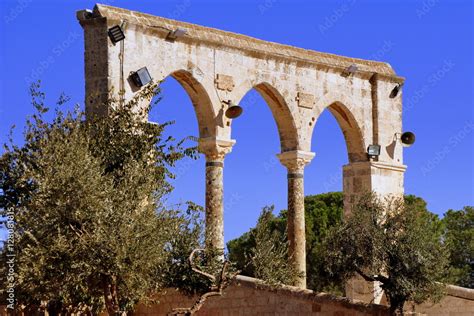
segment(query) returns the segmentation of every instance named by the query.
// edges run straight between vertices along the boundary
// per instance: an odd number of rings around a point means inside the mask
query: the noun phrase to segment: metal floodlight
[[[176,30],[172,31],[171,30],[167,36],[167,39],[171,41],[173,41],[180,37],[184,36],[187,32],[187,30],[183,28],[177,28]]]
[[[112,27],[108,30],[109,39],[110,38],[114,45],[115,44],[125,39],[125,36],[121,26],[117,25]]]
[[[370,158],[374,158],[380,156],[381,146],[376,144],[371,144],[373,145],[369,145],[367,149],[367,153]]]
[[[390,98],[395,98],[399,93],[401,89],[402,85],[403,84],[397,84],[393,89],[390,94]]]
[[[243,108],[237,104],[235,104],[230,100],[222,102],[229,105],[227,106],[229,106],[225,112],[225,116],[230,119],[233,119],[238,117],[242,114],[243,110]]]
[[[357,65],[353,64],[352,64],[343,71],[342,75],[346,77],[351,75],[357,72],[358,70],[358,69]]]
[[[136,71],[131,73],[130,77],[133,82],[137,87],[141,87],[151,82],[152,78],[148,71],[146,67],[143,67]]]

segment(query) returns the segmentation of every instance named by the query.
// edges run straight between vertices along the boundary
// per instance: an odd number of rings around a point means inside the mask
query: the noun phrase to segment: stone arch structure
[[[348,162],[356,162],[367,161],[368,159],[366,152],[367,145],[363,137],[362,131],[357,120],[347,106],[343,103],[339,101],[334,101],[326,107],[335,118],[344,136],[348,155]],[[318,113],[318,119],[321,114],[322,113]],[[313,129],[314,131],[314,124]]]
[[[345,135],[349,154],[349,164],[343,167],[344,189],[347,207],[361,191],[370,190],[385,194],[402,194],[404,170],[401,144],[397,136],[402,130],[402,116],[401,93],[396,96],[392,94],[393,89],[405,80],[397,76],[389,64],[323,53],[260,40],[246,36],[104,5],[96,5],[93,11],[79,11],[77,17],[84,30],[85,48],[86,114],[107,112],[105,105],[110,93],[120,87],[127,99],[133,97],[138,88],[124,78],[145,65],[156,82],[171,75],[180,82],[192,99],[199,125],[200,134],[199,149],[206,157],[206,242],[209,247],[223,248],[223,179],[224,159],[236,141],[231,138],[232,120],[224,116],[228,100],[238,102],[250,89],[255,88],[267,102],[277,123],[281,144],[280,162],[288,169],[288,227],[290,246],[290,261],[301,271],[305,272],[304,168],[314,156],[311,147],[314,124],[323,110],[328,107],[338,121]],[[114,44],[108,37],[108,29],[120,24],[126,36],[124,40]],[[364,152],[369,144],[379,144],[382,149],[380,156],[370,160]],[[186,30],[185,36],[170,40],[169,33],[179,28]],[[296,285],[305,287],[305,278],[301,278]]]
[[[213,103],[206,90],[201,83],[196,80],[191,73],[185,70],[176,70],[159,81],[162,81],[169,77],[174,78],[184,89],[190,98],[194,108],[199,129],[199,138],[215,137],[216,129],[215,127],[217,114],[214,112]]]
[[[263,98],[270,109],[275,120],[280,139],[281,147],[281,152],[296,150],[298,149],[298,131],[290,108],[286,100],[280,93],[278,89],[268,82],[262,82],[254,84],[247,81],[245,81],[242,85],[237,88],[235,93],[231,94],[231,98],[234,98],[234,102],[239,103],[242,99],[251,89],[255,89]]]

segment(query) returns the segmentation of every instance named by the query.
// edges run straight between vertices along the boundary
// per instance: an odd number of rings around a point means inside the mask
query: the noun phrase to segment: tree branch
[[[192,270],[199,274],[200,274],[208,278],[212,281],[215,282],[215,276],[198,269],[195,265],[194,261],[194,257],[197,252],[201,252],[206,250],[205,249],[199,248],[197,248],[192,251],[188,259],[189,262]]]
[[[209,297],[216,296],[222,296],[224,290],[241,271],[237,271],[227,276],[228,265],[229,267],[229,261],[225,260],[223,264],[220,273],[220,277],[218,280],[218,285],[214,284],[211,286],[210,291],[200,296],[198,300],[189,308],[174,308],[169,315],[192,315],[200,309],[201,309],[205,302]],[[195,265],[194,260],[195,253],[206,250],[198,248],[193,250],[190,255],[188,260],[193,271],[202,275],[210,279],[214,283],[217,281],[215,276],[198,269]]]
[[[366,281],[368,282],[372,282],[377,281],[373,276],[370,276],[365,273],[360,269],[357,266],[355,269],[358,274]]]

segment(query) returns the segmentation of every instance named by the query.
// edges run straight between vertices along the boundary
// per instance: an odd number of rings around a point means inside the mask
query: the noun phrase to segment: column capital
[[[287,170],[292,173],[299,173],[303,171],[305,166],[314,158],[315,154],[316,153],[297,150],[293,151],[288,151],[277,155],[277,156],[282,164],[289,169]]]
[[[215,137],[208,137],[206,138],[200,138],[198,146],[199,151],[205,155],[208,162],[222,162],[226,154],[230,153],[232,150],[232,148],[236,141],[231,139],[223,139]]]

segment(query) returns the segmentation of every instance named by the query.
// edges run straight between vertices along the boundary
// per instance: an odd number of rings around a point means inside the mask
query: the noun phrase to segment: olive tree
[[[132,309],[137,302],[147,300],[153,292],[170,285],[186,286],[186,260],[192,250],[201,246],[201,218],[192,211],[198,207],[192,204],[188,213],[165,206],[163,200],[173,190],[169,180],[173,176],[171,169],[180,158],[196,156],[195,148],[185,148],[183,143],[162,136],[165,125],[148,124],[144,118],[147,112],[136,112],[137,103],[145,99],[149,99],[157,93],[157,86],[152,84],[143,89],[132,101],[111,100],[105,105],[110,109],[107,116],[91,116],[86,120],[79,108],[63,113],[60,105],[68,100],[61,98],[54,113],[46,106],[44,94],[39,91],[39,84],[34,84],[31,89],[32,101],[36,111],[27,121],[23,144],[7,143],[0,159],[0,209],[3,215],[12,214],[14,233],[10,238],[14,247],[2,247],[2,261],[12,251],[15,260],[13,280],[5,278],[6,265],[2,263],[1,283],[2,295],[7,295],[4,289],[13,288],[16,305],[37,306],[42,301],[48,301],[51,312],[67,309],[87,313],[96,313],[105,307],[110,315],[123,313]]]
[[[382,200],[373,194],[366,194],[353,206],[351,215],[347,218],[341,226],[337,226],[332,229],[324,241],[322,257],[325,261],[325,265],[328,276],[341,281],[347,281],[357,275],[370,282],[379,281],[388,300],[392,314],[402,314],[405,302],[410,301],[420,303],[429,300],[435,301],[443,295],[443,287],[442,282],[447,274],[449,264],[447,251],[442,242],[442,229],[435,215],[422,210],[414,203],[406,203],[403,199],[389,198]]]

